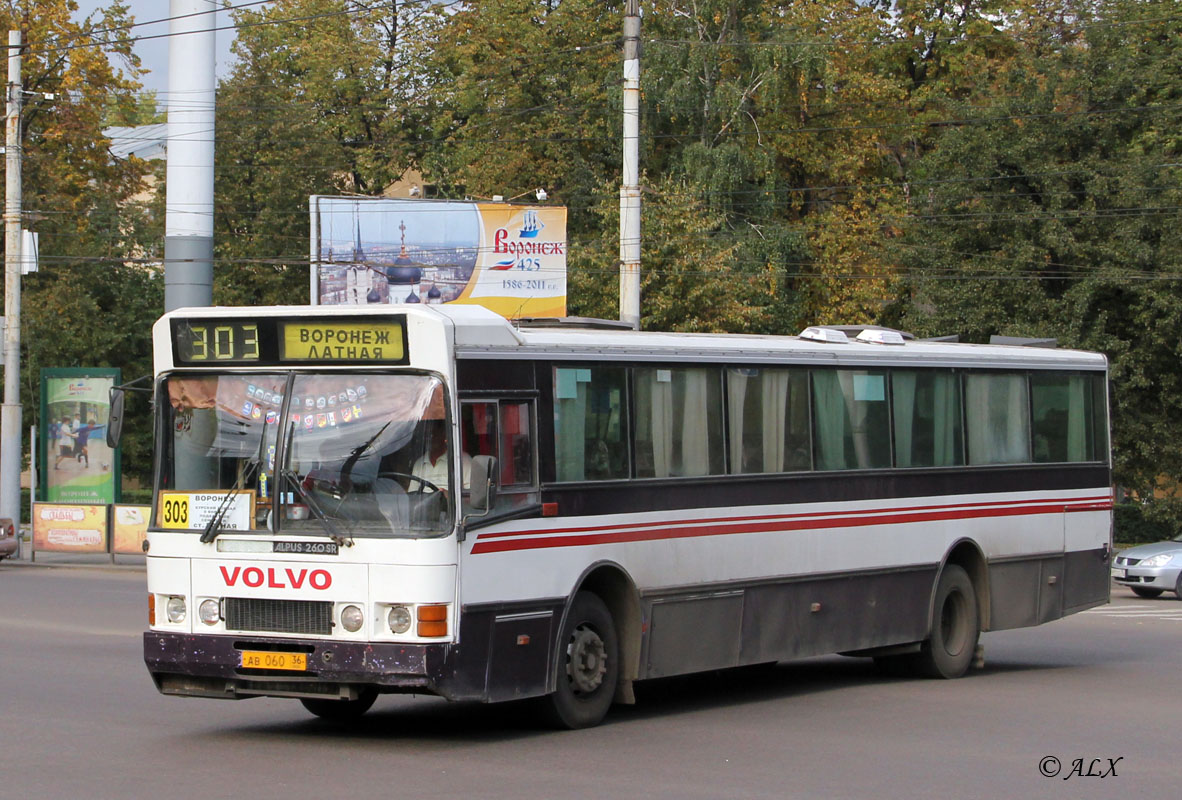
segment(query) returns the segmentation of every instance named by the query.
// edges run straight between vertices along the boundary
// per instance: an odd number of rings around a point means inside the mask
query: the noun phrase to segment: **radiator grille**
[[[227,630],[235,631],[292,633],[318,635],[331,635],[333,606],[332,602],[236,598],[225,598],[225,622]]]

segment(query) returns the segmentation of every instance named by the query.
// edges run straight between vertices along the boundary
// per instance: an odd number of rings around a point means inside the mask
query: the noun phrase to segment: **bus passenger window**
[[[815,423],[816,468],[827,470],[883,468],[891,465],[890,427],[887,409],[886,372],[874,370],[815,370],[812,374]]]
[[[893,416],[895,439],[896,467],[936,467],[960,465],[964,463],[961,401],[959,375],[950,371],[921,370],[894,370],[891,374]]]
[[[554,401],[555,468],[557,481],[623,479],[629,477],[628,447],[625,438],[627,423],[625,416],[626,379],[624,368],[590,367],[555,367],[553,377]]]
[[[720,375],[718,370],[702,368],[679,369],[639,368],[635,370],[637,477],[703,476],[723,473],[722,410]]]
[[[968,458],[970,465],[1021,463],[1029,463],[1031,448],[1029,402],[1026,374],[1003,373],[999,374],[970,374],[965,377],[965,402],[967,429]]]
[[[809,426],[808,373],[804,370],[733,368],[727,370],[728,422],[731,474],[770,473],[811,469],[811,437]]]
[[[1031,396],[1033,415],[1033,460],[1041,463],[1097,461],[1103,449],[1103,435],[1098,433],[1095,420],[1103,414],[1102,399],[1096,409],[1095,376],[1066,374],[1036,374],[1031,376]]]

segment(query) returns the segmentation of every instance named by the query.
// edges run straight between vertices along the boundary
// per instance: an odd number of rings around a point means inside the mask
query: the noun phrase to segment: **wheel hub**
[[[575,629],[568,647],[567,672],[576,693],[589,693],[594,691],[601,685],[607,669],[606,649],[603,640],[595,631],[584,625]]]

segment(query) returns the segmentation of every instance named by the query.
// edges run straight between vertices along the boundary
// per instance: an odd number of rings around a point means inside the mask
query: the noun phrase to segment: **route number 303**
[[[161,523],[163,527],[187,527],[189,522],[189,503],[188,498],[182,497],[164,498],[161,503]]]

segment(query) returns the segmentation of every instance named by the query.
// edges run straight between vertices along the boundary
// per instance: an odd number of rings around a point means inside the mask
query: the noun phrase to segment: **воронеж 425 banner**
[[[464,202],[311,196],[311,303],[316,304],[458,303],[480,304],[509,318],[565,316],[566,310],[566,207]]]

